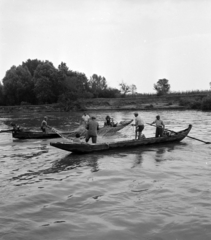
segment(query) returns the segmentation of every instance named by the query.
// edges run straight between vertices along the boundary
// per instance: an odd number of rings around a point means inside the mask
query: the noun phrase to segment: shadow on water
[[[94,172],[95,172],[99,171],[98,162],[98,158],[99,160],[102,156],[103,155],[93,154],[80,155],[76,154],[70,154],[61,159],[56,161],[53,165],[52,168],[56,168],[58,172],[59,171],[65,171],[71,169],[77,168],[78,167],[82,167],[86,166],[91,167],[91,171]]]
[[[57,173],[65,171],[68,171],[82,167],[87,167],[85,166],[91,167],[91,172],[95,172],[99,171],[98,163],[98,159],[102,156],[100,155],[91,155],[89,154],[83,155],[69,154],[63,158],[54,162],[53,165],[49,168],[37,171],[31,171],[14,177],[10,180],[21,181],[25,181],[30,180],[30,181],[38,176]],[[29,182],[26,182],[22,184],[29,184]]]

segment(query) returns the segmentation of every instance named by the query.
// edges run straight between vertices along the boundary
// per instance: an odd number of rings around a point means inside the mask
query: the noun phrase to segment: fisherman
[[[113,118],[111,118],[111,120],[110,124],[112,127],[116,127],[117,125],[117,123],[115,123]]]
[[[13,127],[12,131],[16,133],[16,132],[20,132],[21,130],[20,126],[14,123],[10,123],[10,125]]]
[[[79,133],[76,133],[75,138],[71,139],[73,140],[73,142],[77,143],[81,143],[81,137]]]
[[[47,132],[47,128],[51,128],[47,123],[47,119],[48,119],[46,115],[41,123],[41,130],[46,133]]]
[[[154,124],[156,125],[156,130],[155,135],[156,139],[158,137],[162,137],[164,132],[165,126],[162,120],[161,120],[159,115],[157,115],[156,118],[156,120],[151,123],[151,125]]]
[[[111,126],[111,119],[109,115],[107,115],[105,119],[106,119],[105,126]]]
[[[138,137],[139,141],[142,137],[142,132],[144,128],[144,122],[142,118],[141,118],[137,112],[134,113],[135,119],[135,124],[133,124],[131,125],[136,127],[135,132],[135,139],[137,139]]]
[[[107,115],[105,119],[106,119],[106,123],[105,121],[104,126],[107,126],[116,127],[118,123],[115,123],[113,118],[108,115]]]
[[[87,133],[86,138],[86,142],[88,142],[91,137],[92,139],[92,143],[96,143],[97,141],[97,132],[99,129],[99,123],[97,122],[95,117],[93,115],[89,120],[87,124],[86,129],[88,130]]]
[[[82,116],[81,124],[85,126],[86,126],[90,118],[90,116],[84,112]]]

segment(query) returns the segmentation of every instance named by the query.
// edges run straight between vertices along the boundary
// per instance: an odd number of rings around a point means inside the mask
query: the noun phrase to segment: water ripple
[[[21,240],[60,239],[65,240],[74,239],[119,239],[123,240],[134,239],[157,240],[165,239],[196,240],[200,239],[207,240],[211,239],[211,184],[210,180],[211,164],[211,145],[188,138],[178,144],[161,145],[157,147],[146,147],[82,155],[73,154],[53,148],[49,144],[51,140],[29,140],[25,141],[13,140],[10,134],[3,134],[0,143],[0,161],[1,165],[0,174],[0,235],[2,240],[21,239]],[[210,137],[211,127],[210,113],[206,113],[194,111],[160,111],[159,113],[150,111],[141,112],[146,122],[151,122],[157,114],[161,115],[168,129],[180,130],[193,123],[193,129],[189,135],[205,141],[211,141]],[[53,112],[50,116],[50,120],[60,129],[62,125],[67,129],[80,118],[80,113],[61,113],[57,116]],[[31,116],[24,115],[23,120],[11,115],[11,119],[24,122],[26,127],[31,127],[39,123],[39,116],[35,116],[35,120],[31,120]],[[111,113],[116,120],[130,119],[133,113],[129,111]],[[128,127],[114,137],[123,138],[134,136],[133,128]],[[155,129],[147,126],[144,131],[146,136],[153,136]],[[95,112],[96,117],[102,121],[107,112]]]

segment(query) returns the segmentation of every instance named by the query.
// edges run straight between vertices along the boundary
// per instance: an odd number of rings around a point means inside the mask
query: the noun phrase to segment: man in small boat
[[[133,124],[131,125],[136,127],[135,132],[135,139],[137,139],[138,137],[139,140],[142,139],[142,132],[144,128],[144,122],[142,118],[141,118],[137,112],[135,114],[134,112],[135,120],[135,124]]]
[[[81,137],[79,133],[76,133],[75,138],[71,139],[73,140],[73,142],[77,143],[81,143]]]
[[[117,123],[115,123],[113,118],[108,115],[107,114],[106,119],[104,126],[108,126],[115,127],[117,126]]]
[[[116,121],[115,123],[113,118],[111,118],[111,125],[112,127],[116,127],[117,126],[117,122]]]
[[[45,133],[47,133],[47,128],[51,128],[47,123],[47,119],[48,119],[46,115],[41,123],[41,130]]]
[[[85,128],[90,118],[90,116],[84,112],[82,116],[81,122],[82,126],[83,124]]]
[[[13,127],[12,131],[16,133],[16,132],[20,132],[21,130],[20,126],[14,123],[10,123],[10,125]]]
[[[156,128],[155,137],[162,137],[164,132],[165,126],[162,120],[161,120],[159,115],[157,115],[155,121],[152,122],[151,125],[154,124],[156,125]]]
[[[92,139],[92,143],[96,143],[97,141],[97,132],[99,129],[99,123],[97,122],[95,117],[93,115],[89,120],[87,124],[86,128],[88,131],[86,137],[86,142],[88,142],[91,137]]]
[[[105,126],[111,126],[111,118],[108,114],[105,119],[106,121],[105,122]]]

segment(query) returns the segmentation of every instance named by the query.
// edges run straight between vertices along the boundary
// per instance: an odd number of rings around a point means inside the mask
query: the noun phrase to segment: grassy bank
[[[85,110],[89,111],[94,110],[159,110],[188,109],[211,110],[211,96],[210,91],[193,91],[195,92],[175,93],[171,93],[164,96],[159,96],[155,94],[142,94],[130,96],[127,96],[123,98],[100,98],[84,99],[80,99],[75,102],[71,102],[71,105],[67,104],[57,104],[35,105],[30,105],[8,106],[0,106],[0,113],[25,112],[49,112],[76,111],[81,111]]]

